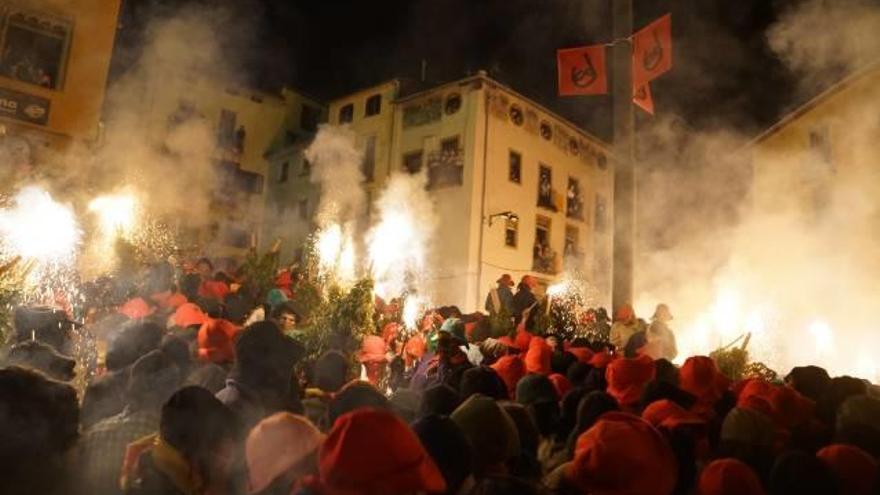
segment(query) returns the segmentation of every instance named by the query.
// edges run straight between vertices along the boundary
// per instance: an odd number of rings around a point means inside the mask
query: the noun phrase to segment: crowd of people
[[[393,322],[362,338],[358,352],[330,348],[311,360],[295,305],[297,277],[285,272],[259,301],[242,295],[240,279],[217,271],[206,258],[190,267],[153,269],[113,312],[77,328],[62,311],[19,308],[2,356],[0,372],[0,494],[350,495],[471,494],[703,495],[880,494],[880,395],[875,384],[849,376],[832,377],[818,366],[795,367],[777,382],[753,376],[732,380],[707,356],[678,357],[668,306],[659,305],[649,322],[639,319],[630,307],[617,308],[606,340],[533,333],[527,313],[536,306],[535,280],[525,276],[514,294],[512,277],[505,275],[487,298],[486,311],[507,310],[517,322],[510,335],[492,335],[481,314],[463,314],[453,306],[427,311],[416,334],[407,334]],[[89,353],[70,342],[88,336],[97,343]],[[74,384],[79,372],[87,377],[80,391]],[[604,310],[592,314],[604,324]]]

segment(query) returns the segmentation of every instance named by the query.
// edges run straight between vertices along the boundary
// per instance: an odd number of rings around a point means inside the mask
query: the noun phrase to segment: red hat
[[[770,398],[772,394],[773,386],[764,380],[756,378],[751,378],[739,383],[738,388],[740,389],[737,400],[737,407],[753,410],[765,414],[769,419],[775,416]]]
[[[399,324],[395,322],[389,322],[383,327],[382,332],[382,337],[384,342],[388,345],[397,338],[398,333],[399,329]]]
[[[380,337],[375,335],[368,335],[363,338],[359,359],[360,363],[380,362],[387,361],[387,347],[384,340]]]
[[[198,334],[198,355],[201,360],[220,364],[234,361],[234,348],[233,341],[240,328],[228,321],[223,319],[208,319],[200,328]]]
[[[610,364],[615,358],[608,349],[604,349],[600,352],[594,353],[588,364],[592,365],[595,368],[607,368]]]
[[[178,307],[173,316],[173,321],[175,325],[184,328],[194,325],[200,325],[207,321],[208,317],[195,303],[185,303]]]
[[[224,281],[210,280],[206,280],[200,285],[198,291],[198,295],[203,297],[212,298],[223,301],[226,295],[228,295],[231,291],[228,285]]]
[[[551,371],[552,350],[546,342],[541,337],[532,337],[529,343],[527,351],[525,355],[525,363],[527,372],[548,375]]]
[[[774,419],[778,426],[786,429],[807,423],[812,418],[815,405],[813,401],[803,396],[795,390],[787,386],[776,386],[772,388],[769,400]]]
[[[633,307],[629,304],[625,304],[617,308],[614,315],[614,322],[621,321],[625,322],[635,319],[635,313]]]
[[[705,421],[697,415],[687,411],[675,402],[667,399],[663,399],[654,402],[647,406],[642,413],[641,417],[655,427],[660,428],[674,429],[679,426],[686,425],[705,425]]]
[[[523,329],[518,329],[514,338],[514,346],[522,351],[526,351],[529,347],[531,340],[534,335]]]
[[[245,450],[248,472],[248,490],[250,494],[262,492],[276,480],[292,471],[302,477],[313,473],[309,467],[300,465],[312,455],[316,454],[324,438],[323,434],[305,417],[285,412],[280,412],[264,419],[253,428],[247,437]]]
[[[120,307],[118,312],[133,320],[145,318],[153,313],[156,310],[148,304],[143,298],[138,297],[129,300]]]
[[[584,492],[593,495],[616,495],[627,494],[650,495],[670,495],[675,487],[678,469],[674,454],[662,435],[647,422],[634,415],[618,412],[607,412],[594,425],[577,439],[574,459],[566,469],[567,478]]]
[[[693,395],[698,399],[694,407],[695,412],[708,414],[713,409],[714,405],[721,397],[729,385],[729,380],[719,372],[715,362],[711,358],[704,356],[692,356],[685,361],[680,370],[680,388]]]
[[[506,386],[510,397],[514,398],[517,384],[526,373],[525,365],[522,359],[516,355],[507,355],[502,357],[489,367],[495,370]]]
[[[437,493],[445,492],[447,487],[443,476],[413,431],[392,412],[378,409],[361,409],[339,416],[319,451],[319,467],[321,482],[332,491],[336,490],[347,491],[361,495],[401,495],[420,492]]]
[[[531,289],[535,289],[538,285],[537,281],[534,277],[529,275],[524,275],[521,280],[521,284],[526,286],[530,288]]]
[[[548,379],[550,380],[554,387],[556,391],[559,400],[561,401],[564,396],[572,389],[572,385],[570,381],[564,376],[555,372],[554,374],[549,375]]]
[[[594,354],[591,349],[584,347],[570,347],[566,350],[575,356],[579,362],[586,364],[590,364],[591,359],[593,358]]]
[[[709,464],[701,473],[698,484],[698,495],[764,495],[764,490],[759,479],[751,467],[738,460],[730,458],[716,460]]]
[[[188,302],[187,297],[178,292],[173,294],[162,302],[160,306],[164,308],[177,308],[184,304]]]
[[[865,451],[855,446],[839,444],[835,444],[824,447],[817,453],[817,457],[828,465],[837,478],[841,489],[840,493],[855,495],[867,495],[872,493],[873,484],[877,477],[878,471],[878,462]]]
[[[616,399],[622,408],[632,407],[637,404],[641,397],[644,387],[654,378],[655,372],[654,362],[647,356],[642,355],[635,358],[622,358],[612,361],[606,369],[607,393]]]
[[[419,334],[415,334],[407,340],[404,349],[405,358],[407,361],[407,365],[411,364],[411,361],[415,361],[421,359],[424,355],[426,351],[426,343],[424,337]]]

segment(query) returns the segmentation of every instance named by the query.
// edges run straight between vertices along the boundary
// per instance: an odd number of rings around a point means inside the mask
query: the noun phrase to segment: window
[[[281,163],[280,175],[279,178],[279,183],[287,182],[289,173],[290,161],[285,161]]]
[[[376,136],[369,136],[366,140],[364,153],[364,157],[362,165],[362,173],[366,182],[371,182],[374,180],[375,166],[376,142]]]
[[[308,212],[308,199],[303,199],[298,201],[298,208],[299,218],[302,220],[308,220],[309,217]]]
[[[308,159],[303,158],[302,162],[302,166],[300,172],[300,176],[302,177],[306,177],[310,176],[311,172],[311,164]]]
[[[509,172],[508,176],[510,181],[519,184],[521,183],[521,171],[522,159],[520,153],[511,150],[509,153]]]
[[[601,195],[597,194],[595,200],[595,212],[594,227],[597,232],[604,232],[607,227],[607,210],[606,199]]]
[[[583,220],[583,201],[578,179],[569,177],[568,184],[568,188],[566,194],[566,216],[575,219]]]
[[[542,121],[540,125],[540,135],[546,140],[551,140],[553,133],[551,125],[546,121]]]
[[[237,117],[235,112],[225,109],[221,109],[217,134],[218,144],[224,148],[232,148],[235,146],[236,136],[236,121]]]
[[[505,224],[505,246],[516,248],[518,244],[518,219],[511,218],[507,218]]]
[[[537,205],[551,210],[556,211],[556,207],[553,200],[552,179],[552,171],[549,166],[541,164],[539,168],[538,195]]]
[[[461,107],[462,100],[460,94],[456,93],[453,93],[446,97],[445,108],[445,113],[448,115],[452,115],[458,112]]]
[[[509,112],[510,119],[514,124],[518,126],[522,126],[524,119],[524,115],[522,109],[517,105],[511,105]]]
[[[578,228],[567,224],[565,232],[565,241],[563,253],[564,257],[574,257],[579,255],[578,243],[579,233]]]
[[[423,154],[422,149],[418,151],[408,153],[403,156],[403,168],[406,172],[411,174],[415,174],[420,172],[422,167],[422,160]]]
[[[339,124],[352,123],[354,114],[354,109],[353,104],[347,104],[340,108],[338,118]]]
[[[450,155],[458,153],[460,148],[459,143],[459,136],[454,136],[441,141],[441,152],[445,155]]]
[[[381,104],[382,98],[380,94],[376,94],[369,97],[366,101],[365,115],[367,117],[379,114],[381,110]]]
[[[535,243],[533,249],[533,270],[544,273],[551,274],[555,272],[555,259],[556,255],[550,245],[551,241],[550,231],[551,223],[550,218],[544,216],[538,215],[536,218]]]
[[[317,108],[303,103],[300,118],[300,127],[304,130],[312,132],[315,132],[320,118],[320,112]]]
[[[62,86],[72,26],[70,21],[45,14],[11,8],[3,22],[2,46],[0,46],[0,74],[18,80],[52,89],[58,89]]]

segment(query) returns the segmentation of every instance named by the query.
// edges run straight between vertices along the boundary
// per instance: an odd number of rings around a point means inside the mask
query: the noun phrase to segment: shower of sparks
[[[88,205],[88,209],[97,216],[101,230],[105,236],[114,236],[119,235],[126,237],[131,235],[135,227],[137,218],[137,201],[133,195],[123,194],[118,195],[107,195],[98,197],[92,200]]]
[[[351,235],[338,224],[333,224],[317,233],[315,240],[315,247],[318,257],[319,269],[322,274],[331,278],[338,283],[349,284],[354,281],[356,274],[356,255],[354,241]]]
[[[377,294],[384,298],[395,296],[404,292],[407,288],[407,278],[423,269],[425,262],[425,253],[419,249],[419,232],[417,228],[415,218],[406,211],[395,212],[385,212],[381,221],[371,233],[368,243],[368,253],[376,286],[375,290]]]
[[[402,312],[402,320],[406,329],[412,331],[417,331],[420,320],[420,316],[424,314],[429,305],[427,300],[417,295],[411,294],[406,296]]]
[[[81,234],[72,209],[68,206],[56,202],[47,191],[35,186],[23,188],[13,199],[13,207],[0,211],[0,229],[4,250],[9,256],[20,256],[26,260],[33,260],[40,264],[68,263],[73,258],[80,240]]]

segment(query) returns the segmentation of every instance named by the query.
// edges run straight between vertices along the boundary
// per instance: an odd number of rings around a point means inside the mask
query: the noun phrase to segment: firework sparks
[[[131,235],[135,226],[137,215],[137,201],[133,195],[123,194],[118,195],[107,195],[98,197],[92,200],[88,206],[89,211],[97,215],[100,223],[100,227],[104,235],[110,236],[121,235],[126,237]]]
[[[406,289],[407,273],[417,273],[424,265],[424,252],[418,248],[420,243],[416,226],[413,217],[404,211],[386,212],[381,222],[375,227],[369,239],[368,252],[374,277],[376,281],[376,292],[383,298],[388,296],[403,293]]]
[[[423,298],[413,294],[406,296],[402,312],[402,320],[406,329],[413,331],[417,330],[421,315],[424,313],[428,306],[428,302]]]
[[[47,191],[35,186],[31,186],[21,190],[13,199],[14,204],[11,208],[0,211],[0,230],[8,254],[43,263],[63,263],[72,259],[80,240],[81,233],[71,208],[55,201]]]
[[[809,325],[808,332],[813,336],[816,354],[822,356],[826,356],[833,351],[834,338],[833,331],[830,325],[826,322],[822,320],[816,320]]]

